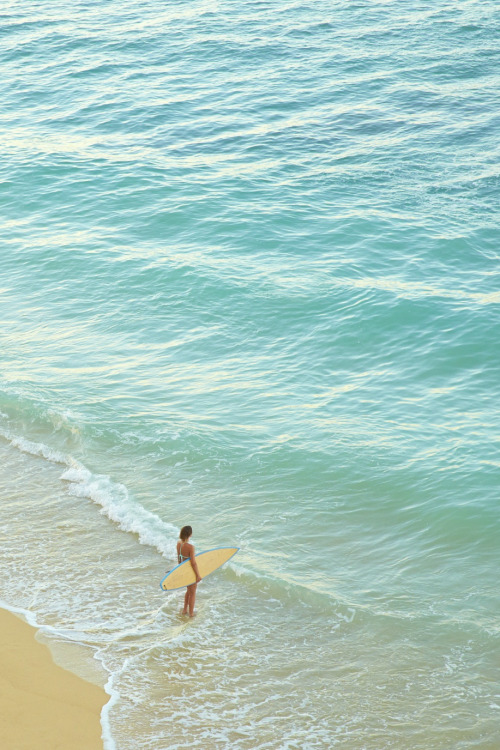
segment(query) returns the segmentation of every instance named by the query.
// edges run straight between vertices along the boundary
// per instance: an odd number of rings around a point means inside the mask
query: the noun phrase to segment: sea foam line
[[[175,541],[178,536],[178,528],[171,524],[167,523],[132,499],[125,485],[114,481],[107,476],[93,473],[73,457],[53,449],[42,443],[34,442],[22,437],[16,436],[5,430],[0,430],[0,434],[14,447],[22,452],[43,458],[52,463],[61,465],[66,467],[60,478],[68,483],[68,491],[72,496],[89,499],[101,508],[101,512],[122,530],[137,535],[140,543],[157,549],[160,554],[169,560],[175,554]]]

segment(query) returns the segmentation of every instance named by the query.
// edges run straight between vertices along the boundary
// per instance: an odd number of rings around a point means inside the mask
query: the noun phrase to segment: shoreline
[[[84,680],[54,663],[49,648],[35,639],[37,630],[9,610],[0,609],[0,746],[20,750],[64,750],[103,750],[102,728],[100,720],[102,708],[110,699],[103,689]]]

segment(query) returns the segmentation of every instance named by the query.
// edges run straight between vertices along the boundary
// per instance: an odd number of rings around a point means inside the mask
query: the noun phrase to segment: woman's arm
[[[191,564],[196,576],[196,583],[200,582],[202,580],[200,575],[199,572],[195,557],[195,550],[193,545],[190,545],[190,560]]]

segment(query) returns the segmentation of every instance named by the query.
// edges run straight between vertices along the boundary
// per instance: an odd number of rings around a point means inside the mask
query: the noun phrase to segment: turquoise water
[[[344,748],[348,750],[497,748],[500,731],[498,545],[500,315],[499,176],[500,15],[494,2],[174,2],[8,2],[1,12],[0,99],[2,252],[0,258],[0,479],[2,550],[1,601],[37,624],[59,662],[105,687],[112,697],[102,717],[106,750]],[[198,617],[191,623],[178,616],[183,593],[162,594],[158,583],[171,565],[178,529],[191,522],[197,549],[238,544],[239,556],[198,588]]]

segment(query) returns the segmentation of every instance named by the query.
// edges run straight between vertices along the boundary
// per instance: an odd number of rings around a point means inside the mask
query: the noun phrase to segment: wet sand
[[[13,750],[103,750],[102,731],[100,720],[101,709],[110,697],[102,689],[85,681],[55,664],[47,647],[35,640],[36,630],[8,611],[0,610],[0,747]]]

